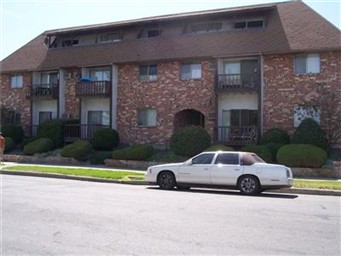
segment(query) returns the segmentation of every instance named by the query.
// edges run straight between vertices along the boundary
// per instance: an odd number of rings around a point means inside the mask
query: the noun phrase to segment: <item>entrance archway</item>
[[[192,109],[185,109],[187,110],[183,110],[175,114],[174,121],[174,130],[177,130],[184,127],[192,125],[200,126],[205,127],[205,116],[199,111]]]

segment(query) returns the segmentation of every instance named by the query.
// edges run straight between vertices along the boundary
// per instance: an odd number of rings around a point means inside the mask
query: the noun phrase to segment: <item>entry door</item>
[[[210,184],[210,174],[215,153],[203,153],[196,157],[195,157],[179,168],[179,173],[177,179],[177,181],[181,183],[204,184]]]
[[[243,167],[240,165],[239,160],[239,154],[237,153],[219,153],[211,170],[211,183],[214,185],[231,185],[233,186],[237,184],[237,180],[240,175],[242,175],[243,171]]]

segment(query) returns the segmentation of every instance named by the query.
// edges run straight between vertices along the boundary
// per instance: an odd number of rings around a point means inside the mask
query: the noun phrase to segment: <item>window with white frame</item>
[[[109,126],[110,124],[110,116],[109,111],[88,111],[88,124],[91,125],[102,125]]]
[[[18,88],[22,88],[23,86],[23,76],[21,75],[12,75],[10,81],[10,87],[13,89]]]
[[[320,73],[320,55],[318,54],[298,54],[300,55],[296,55],[294,59],[294,64],[295,74],[303,74],[316,73]]]
[[[145,126],[152,127],[156,126],[157,122],[157,113],[156,109],[142,109],[137,111],[139,112],[137,113],[138,117],[138,125],[141,126]]]
[[[151,64],[153,65],[141,65],[139,68],[139,75],[140,81],[153,81],[157,80],[157,65],[155,64]]]
[[[52,119],[52,112],[50,111],[40,111],[39,114],[39,124],[41,124]]]
[[[105,69],[99,68],[97,69],[90,69],[89,71],[89,75],[92,81],[110,81],[111,78],[110,77],[111,74],[110,69]]]
[[[183,80],[196,79],[200,79],[201,77],[201,64],[185,64],[181,65],[181,79]]]
[[[321,112],[319,108],[308,106],[298,106],[294,108],[294,127],[298,127],[304,120],[308,118],[312,118],[314,120],[319,124],[320,124],[320,120]]]

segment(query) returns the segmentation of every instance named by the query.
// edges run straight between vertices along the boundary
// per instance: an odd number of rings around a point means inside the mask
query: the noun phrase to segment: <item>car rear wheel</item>
[[[168,172],[161,172],[158,177],[157,182],[160,188],[166,190],[170,190],[174,189],[176,182],[175,178],[173,174],[174,173]]]
[[[260,193],[260,185],[258,180],[259,179],[254,176],[248,175],[244,176],[243,176],[239,179],[238,186],[239,189],[242,194],[250,195],[254,195]]]

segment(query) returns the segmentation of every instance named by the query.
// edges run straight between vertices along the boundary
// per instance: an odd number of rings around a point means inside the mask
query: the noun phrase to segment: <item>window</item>
[[[201,33],[212,32],[216,32],[222,30],[222,23],[220,22],[213,22],[209,23],[204,23],[192,24],[191,27],[191,32],[194,33]]]
[[[248,21],[243,21],[235,22],[234,25],[234,29],[244,29],[259,28],[263,28],[264,24],[263,20],[252,20]]]
[[[200,79],[201,77],[201,64],[185,64],[181,66],[181,79],[183,80],[196,79]]]
[[[47,121],[52,119],[52,112],[46,111],[43,111],[39,112],[39,124],[41,124]]]
[[[215,164],[233,165],[238,165],[239,163],[239,155],[235,153],[220,153],[217,157]]]
[[[44,84],[57,84],[58,82],[58,73],[42,73],[41,76],[41,83]]]
[[[296,55],[294,61],[295,74],[301,74],[316,73],[320,73],[320,58],[319,54],[310,54],[306,55],[302,54],[303,55]]]
[[[257,126],[257,119],[258,115],[257,114],[257,110],[230,110],[230,125],[233,126]]]
[[[308,106],[299,106],[294,108],[294,127],[298,127],[304,119],[311,118],[313,119],[318,123],[320,124],[320,117],[321,113],[320,109]]]
[[[110,116],[109,111],[88,111],[88,124],[91,125],[102,125],[109,126],[110,124]]]
[[[108,69],[90,69],[89,71],[89,75],[92,81],[110,81],[110,70]]]
[[[150,27],[148,27],[141,30],[137,37],[138,39],[147,38],[152,38],[157,37],[161,35],[161,30],[158,28],[156,28],[152,26]]]
[[[211,164],[215,154],[213,153],[204,153],[206,154],[202,154],[192,159],[192,164]]]
[[[23,76],[21,75],[12,75],[11,78],[10,82],[10,86],[12,89],[17,88],[22,88],[23,86]]]
[[[79,41],[78,39],[70,39],[68,40],[63,40],[62,43],[62,47],[70,47],[76,45],[78,45]]]
[[[148,30],[147,32],[147,36],[148,38],[157,37],[160,35],[160,30],[156,29],[152,30]]]
[[[140,66],[139,71],[140,82],[141,81],[153,81],[157,80],[157,65],[155,64],[153,65],[144,65]]]
[[[143,110],[138,110],[138,125],[141,126],[146,126],[151,127],[156,126],[157,122],[157,111],[154,109],[141,109]]]
[[[102,43],[106,43],[117,42],[121,41],[122,38],[120,33],[106,33],[108,34],[104,34],[100,35],[99,42]]]

